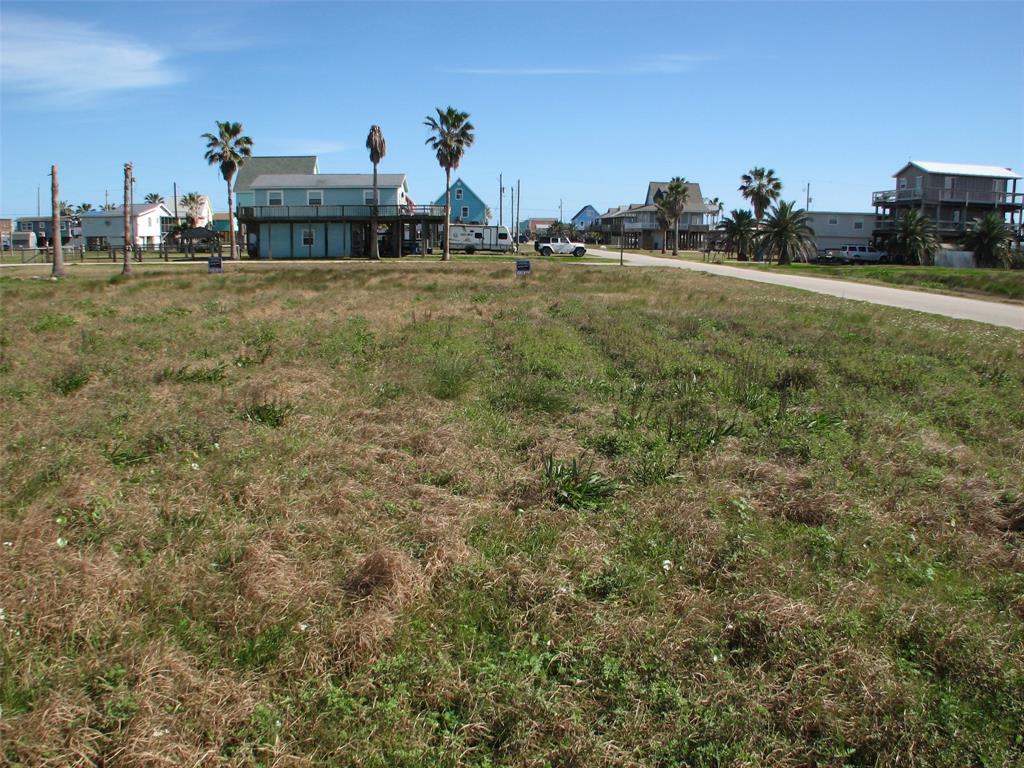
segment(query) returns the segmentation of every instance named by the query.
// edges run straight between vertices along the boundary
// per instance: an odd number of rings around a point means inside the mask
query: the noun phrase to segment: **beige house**
[[[894,231],[900,218],[907,210],[917,209],[932,222],[939,239],[952,244],[961,238],[973,221],[993,212],[1003,218],[1008,228],[1020,235],[1024,205],[1024,190],[1018,193],[1018,181],[1022,176],[1008,167],[922,161],[911,161],[894,174],[896,188],[872,193],[872,200],[878,219],[875,238],[882,240]]]
[[[672,247],[672,239],[675,233],[674,227],[669,227],[666,233],[659,219],[657,203],[667,191],[669,182],[649,182],[645,203],[619,206],[610,209],[595,220],[594,225],[603,235],[604,241],[617,247],[622,241],[626,247],[654,250]],[[687,203],[678,223],[679,248],[701,249],[708,238],[710,216],[718,212],[705,204],[700,185],[696,183],[687,183]]]

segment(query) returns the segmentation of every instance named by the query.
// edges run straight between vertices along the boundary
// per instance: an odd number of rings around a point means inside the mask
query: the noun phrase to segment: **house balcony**
[[[373,205],[357,205],[239,206],[237,216],[240,221],[257,222],[369,221],[373,214]],[[381,221],[412,220],[420,221],[427,220],[444,222],[444,205],[379,205],[377,215]]]
[[[929,221],[938,236],[948,238],[961,236],[967,233],[973,224],[973,220],[963,221],[944,220],[934,221]],[[875,225],[874,234],[888,234],[894,232],[898,228],[899,220],[889,219],[879,219]],[[1017,236],[1022,235],[1021,224],[1004,222],[1004,225],[1008,231]]]
[[[877,207],[896,206],[910,206],[923,203],[927,204],[950,203],[1008,208],[1024,208],[1024,192],[991,191],[987,192],[965,189],[949,189],[939,186],[927,186],[920,188],[912,188],[878,191],[872,193],[872,204]]]

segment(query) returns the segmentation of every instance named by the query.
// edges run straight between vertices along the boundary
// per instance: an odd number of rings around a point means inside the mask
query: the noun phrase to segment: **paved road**
[[[784,286],[859,301],[913,310],[954,318],[972,320],[988,324],[1024,330],[1024,306],[924,292],[835,279],[767,272],[756,269],[687,261],[635,254],[625,254],[625,263],[634,266],[652,266],[685,269],[746,280]],[[598,249],[588,249],[587,255],[618,260],[619,253]]]

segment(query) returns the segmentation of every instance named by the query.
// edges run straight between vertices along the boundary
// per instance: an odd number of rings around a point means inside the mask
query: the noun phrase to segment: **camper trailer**
[[[29,230],[18,230],[11,233],[12,244],[15,249],[34,249],[39,247],[36,232]]]
[[[468,255],[477,251],[508,252],[513,250],[513,242],[508,227],[478,224],[452,224],[450,234],[450,248],[464,250]]]

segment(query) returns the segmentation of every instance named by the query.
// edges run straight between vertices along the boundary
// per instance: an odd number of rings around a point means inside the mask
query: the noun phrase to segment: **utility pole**
[[[62,246],[60,228],[60,217],[58,171],[57,166],[53,165],[51,169],[51,182],[52,204],[51,220],[52,232],[51,240],[53,250],[52,275],[56,277],[63,277],[65,273],[62,252]]]
[[[179,223],[178,222],[178,198],[177,193],[176,182],[173,182],[173,192],[174,208],[175,224]]]
[[[499,226],[502,226],[503,222],[503,194],[504,190],[503,183],[503,178],[502,174],[499,174]]]
[[[624,229],[625,215],[620,216],[620,266],[624,266]]]
[[[517,180],[516,189],[516,206],[517,206],[514,218],[515,218],[516,233],[517,245],[520,233],[519,226],[521,211],[521,191],[520,180]]]
[[[561,198],[560,197],[559,206],[559,222],[563,222],[563,202]]]
[[[809,181],[806,186],[806,199],[805,210],[809,211],[812,199],[810,195],[810,191],[811,185]]]
[[[41,216],[40,190],[40,187],[41,186],[37,185],[37,216]]]
[[[130,219],[130,182],[133,168],[131,163],[125,163],[123,169],[124,173],[123,192],[123,232],[124,246],[122,275],[130,275],[132,270],[129,253],[129,241],[131,232]]]

